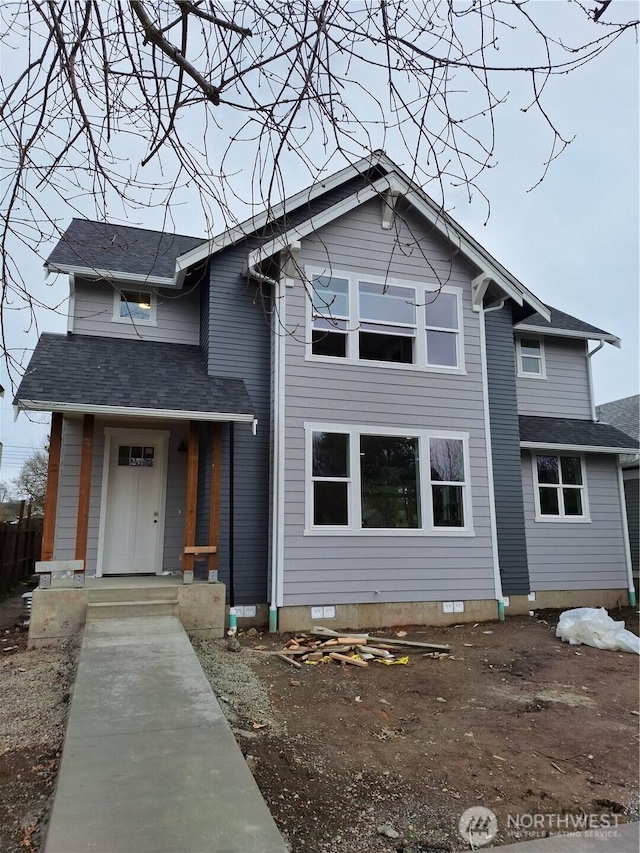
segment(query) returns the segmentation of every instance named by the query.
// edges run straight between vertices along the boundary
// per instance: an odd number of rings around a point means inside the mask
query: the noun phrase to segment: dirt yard
[[[407,665],[371,664],[365,669],[331,663],[294,669],[265,651],[281,647],[283,640],[254,632],[241,636],[241,653],[227,652],[224,641],[193,643],[279,827],[296,853],[447,853],[470,849],[458,835],[458,817],[470,805],[483,805],[496,812],[500,828],[494,846],[518,839],[506,829],[507,815],[610,815],[622,821],[638,818],[638,656],[565,645],[554,637],[557,614],[548,613],[532,618],[510,618],[505,622],[445,628],[407,627],[407,639],[451,645],[451,655],[437,660],[412,650]],[[11,853],[39,850],[59,762],[80,639],[61,650],[26,651],[26,633],[13,625],[20,617],[20,603],[14,599],[0,603],[0,851]],[[638,632],[637,611],[611,613]]]
[[[73,683],[79,639],[61,649],[26,650],[27,634],[15,624],[23,621],[20,597],[15,595],[0,602],[0,850],[4,853],[21,853],[38,850],[43,841],[42,832],[51,803],[64,736],[71,688]]]
[[[437,660],[410,651],[408,665],[387,666],[372,662],[366,669],[332,663],[294,668],[254,647],[280,648],[269,635],[241,636],[241,653],[227,652],[223,642],[193,643],[236,732],[236,736],[275,819],[295,853],[373,853],[377,852],[440,853],[470,849],[458,834],[458,818],[469,805],[484,805],[496,813],[500,830],[492,844],[499,845],[527,837],[526,833],[506,829],[507,815],[611,814],[622,822],[638,818],[638,656],[565,645],[554,636],[558,613],[549,612],[533,617],[512,617],[505,622],[440,628],[407,627],[407,639],[451,645],[451,656]],[[627,610],[610,614],[638,633],[638,612]],[[386,827],[394,837],[379,834]]]

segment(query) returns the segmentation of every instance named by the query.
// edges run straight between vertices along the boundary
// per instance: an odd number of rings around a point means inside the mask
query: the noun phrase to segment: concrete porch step
[[[89,602],[87,606],[87,621],[95,619],[141,617],[148,616],[169,616],[176,615],[178,604],[177,598],[164,599],[93,602]]]
[[[88,604],[125,602],[136,601],[144,601],[148,602],[159,601],[177,600],[177,588],[178,584],[174,582],[170,584],[162,584],[158,583],[142,585],[95,586],[87,584]]]

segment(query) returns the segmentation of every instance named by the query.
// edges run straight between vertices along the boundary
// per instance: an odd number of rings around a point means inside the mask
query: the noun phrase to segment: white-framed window
[[[544,346],[543,340],[539,338],[532,338],[518,337],[516,341],[517,365],[517,376],[523,378],[546,379],[546,370]]]
[[[468,443],[469,434],[444,431],[411,430],[363,425],[346,425],[306,423],[305,427],[306,477],[306,534],[397,535],[473,535]]]
[[[114,296],[113,321],[124,323],[151,325],[156,325],[157,299],[156,294],[153,290],[141,288],[131,287],[132,288],[114,289]]]
[[[532,454],[533,475],[535,498],[536,521],[564,521],[571,522],[590,521],[585,466],[584,458],[578,455],[543,453]]]
[[[311,289],[308,314],[307,359],[325,361],[339,359],[351,363],[372,364],[445,372],[464,373],[464,341],[462,311],[462,287],[393,280],[346,272],[307,268],[305,272]]]

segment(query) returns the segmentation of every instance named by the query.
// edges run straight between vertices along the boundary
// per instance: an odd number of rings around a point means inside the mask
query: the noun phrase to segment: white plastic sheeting
[[[556,636],[563,641],[573,645],[584,644],[600,649],[628,652],[640,654],[640,638],[626,629],[624,621],[614,621],[604,608],[593,608],[583,607],[562,612],[556,631]]]

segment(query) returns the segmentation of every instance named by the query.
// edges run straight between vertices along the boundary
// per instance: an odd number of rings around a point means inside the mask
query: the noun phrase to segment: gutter
[[[69,402],[26,400],[22,399],[14,406],[15,420],[21,410],[56,412],[71,414],[91,414],[99,416],[119,416],[179,420],[213,421],[247,423],[252,425],[255,435],[257,427],[257,420],[253,414],[156,409],[120,406],[96,405]]]

